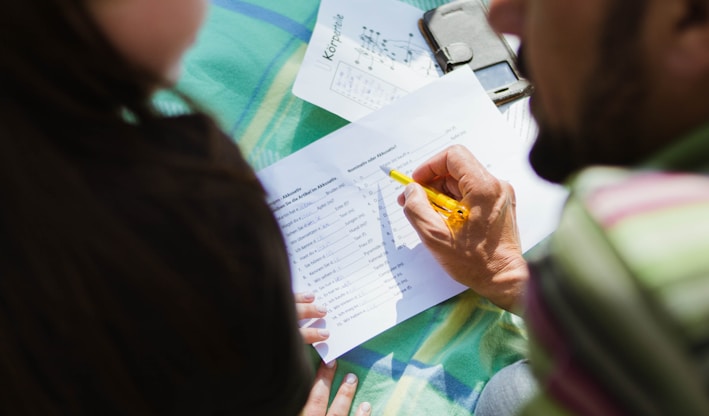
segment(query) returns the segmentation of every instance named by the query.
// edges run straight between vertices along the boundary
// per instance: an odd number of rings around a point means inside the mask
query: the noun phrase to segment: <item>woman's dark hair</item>
[[[162,80],[123,59],[92,21],[84,0],[20,0],[6,3],[0,17],[0,299],[0,414],[205,414],[240,409],[240,414],[286,414],[283,409],[299,409],[309,390],[310,367],[303,360],[303,344],[297,332],[285,244],[254,172],[208,117],[201,115],[189,122],[166,119],[152,108],[150,94]]]

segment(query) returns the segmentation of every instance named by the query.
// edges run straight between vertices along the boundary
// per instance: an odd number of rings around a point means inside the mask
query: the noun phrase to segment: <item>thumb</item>
[[[404,199],[403,207],[404,213],[408,220],[423,240],[424,235],[430,234],[426,230],[442,227],[447,229],[445,222],[441,215],[432,207],[424,190],[418,183],[410,183],[405,187],[403,195]]]

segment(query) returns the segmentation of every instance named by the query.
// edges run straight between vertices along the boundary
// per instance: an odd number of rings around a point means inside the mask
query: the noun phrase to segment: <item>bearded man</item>
[[[479,399],[476,415],[533,414],[709,414],[709,167],[709,32],[709,0],[490,0],[489,21],[495,30],[521,38],[520,63],[535,89],[529,104],[540,129],[529,160],[540,177],[566,186],[570,194],[556,231],[544,242],[523,256],[516,227],[514,188],[492,176],[465,147],[453,147],[433,157],[412,173],[414,179],[458,199],[471,210],[464,225],[452,229],[431,207],[420,184],[409,184],[398,200],[418,234],[450,276],[505,309],[524,315],[530,333],[530,357],[493,376]]]

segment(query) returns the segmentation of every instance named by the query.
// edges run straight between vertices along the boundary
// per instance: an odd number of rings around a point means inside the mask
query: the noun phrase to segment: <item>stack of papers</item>
[[[302,324],[331,330],[330,340],[314,345],[326,363],[395,325],[467,289],[448,276],[423,245],[396,201],[403,188],[380,169],[382,164],[407,174],[438,152],[455,143],[467,146],[496,177],[510,182],[516,189],[518,223],[524,251],[534,245],[554,230],[567,191],[537,178],[526,159],[534,132],[526,106],[511,106],[506,120],[467,66],[442,76],[416,27],[422,11],[395,0],[322,0],[318,21],[294,88],[294,94],[353,122],[257,173],[269,194],[269,203],[284,233],[290,258],[294,292],[314,292],[318,303],[327,305],[329,312],[326,318]]]
[[[526,147],[489,98],[471,70],[466,67],[457,70],[334,132],[259,172],[259,176],[267,190],[270,204],[281,226],[286,239],[292,268],[294,290],[314,292],[319,303],[328,305],[329,315],[311,325],[330,329],[330,340],[315,346],[324,361],[328,362],[400,322],[467,289],[447,276],[421,242],[395,200],[403,187],[383,173],[379,166],[384,165],[408,173],[436,153],[453,144],[464,144],[498,177],[512,183],[516,190],[518,218],[523,247],[529,248],[550,233],[556,224],[565,191],[536,178],[527,164]]]

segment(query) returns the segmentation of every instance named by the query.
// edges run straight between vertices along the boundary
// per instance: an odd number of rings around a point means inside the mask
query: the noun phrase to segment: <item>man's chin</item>
[[[530,163],[535,172],[542,178],[548,181],[556,183],[563,183],[578,167],[572,161],[570,149],[565,138],[548,134],[545,130],[540,127],[537,138],[532,147],[529,156]]]
[[[543,111],[535,94],[530,97],[529,107],[531,113],[538,126],[538,130],[537,137],[530,151],[529,160],[532,167],[538,176],[548,181],[556,183],[563,183],[574,170],[578,167],[572,163],[571,138],[568,134],[558,133],[548,125]]]

